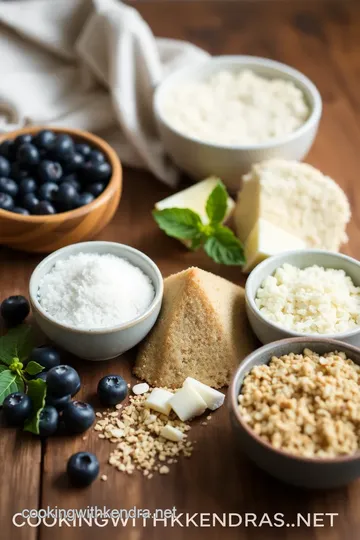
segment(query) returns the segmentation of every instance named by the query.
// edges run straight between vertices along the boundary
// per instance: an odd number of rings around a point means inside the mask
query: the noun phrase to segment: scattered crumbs
[[[105,439],[105,435],[101,433],[99,433],[98,438],[101,439]]]
[[[107,481],[108,478],[107,475],[103,474],[101,477],[102,482],[103,481]]]
[[[148,475],[148,479],[151,479],[153,476],[153,474],[151,473],[149,474]]]
[[[114,407],[118,410],[120,410],[122,408],[122,404],[118,404]]]
[[[87,439],[86,435],[85,437],[84,435],[82,438],[83,441],[86,441]]]
[[[130,383],[128,383],[127,386],[129,389],[131,387]]]
[[[207,426],[207,421],[206,423],[205,421],[201,423],[201,425],[206,426]]]
[[[161,474],[168,474],[170,471],[169,467],[165,465],[164,465],[160,467],[159,472]]]
[[[210,421],[212,418],[212,417],[210,414],[209,417],[208,415],[206,419]]]
[[[101,412],[96,412],[96,416],[100,418],[102,418],[102,416],[103,416]]]

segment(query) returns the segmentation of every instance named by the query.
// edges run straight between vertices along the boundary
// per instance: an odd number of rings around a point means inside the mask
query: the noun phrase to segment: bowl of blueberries
[[[16,249],[32,252],[44,253],[53,251],[70,244],[91,239],[107,225],[114,215],[120,200],[122,188],[122,170],[120,162],[115,152],[103,139],[82,130],[72,129],[30,127],[0,136],[0,244]]]

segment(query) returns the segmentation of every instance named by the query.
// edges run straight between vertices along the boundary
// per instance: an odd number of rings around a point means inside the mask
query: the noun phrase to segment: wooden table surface
[[[99,441],[96,432],[88,433],[88,439],[55,437],[42,444],[37,438],[3,427],[0,436],[0,537],[9,540],[59,540],[88,540],[103,534],[110,540],[121,537],[130,540],[180,538],[235,539],[283,539],[352,540],[360,536],[360,481],[342,489],[318,493],[288,487],[272,479],[255,467],[234,444],[229,425],[227,408],[223,407],[206,426],[195,427],[193,436],[198,442],[192,459],[179,461],[167,476],[158,476],[149,481],[138,475],[129,477],[107,466],[110,443]],[[269,57],[294,66],[311,78],[319,88],[324,102],[324,111],[319,134],[307,160],[340,182],[351,200],[353,217],[348,230],[350,241],[343,251],[355,257],[360,257],[360,223],[357,214],[360,202],[359,174],[360,166],[360,2],[294,0],[233,2],[221,1],[158,2],[150,0],[135,3],[157,35],[189,40],[215,54],[249,54]],[[250,513],[256,513],[259,521],[263,512],[284,514],[290,523],[297,513],[335,513],[334,526],[329,527],[329,518],[318,522],[319,527],[281,528],[261,527],[195,528],[166,528],[162,525],[143,527],[141,523],[106,527],[69,527],[64,523],[51,527],[15,527],[11,522],[13,514],[26,509],[48,507],[85,509],[88,504],[120,509],[141,508],[153,510],[177,507],[178,512]],[[169,190],[147,173],[124,169],[124,192],[116,218],[100,235],[98,239],[122,242],[142,250],[155,260],[165,276],[194,264],[241,284],[243,279],[238,269],[223,268],[211,262],[199,253],[187,253],[179,243],[164,236],[155,226],[150,213],[154,202],[169,194]],[[1,298],[18,293],[27,294],[29,276],[42,257],[23,254],[0,248]],[[97,481],[88,489],[76,490],[68,486],[64,471],[68,457],[78,450],[90,450],[97,454],[101,463],[101,472],[108,475],[108,482]],[[75,362],[82,376],[81,398],[96,404],[94,394],[98,378],[110,372],[119,372],[130,381],[131,355],[110,362],[98,363]]]

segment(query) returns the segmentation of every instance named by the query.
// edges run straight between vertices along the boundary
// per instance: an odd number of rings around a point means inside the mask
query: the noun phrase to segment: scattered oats
[[[129,389],[131,387],[130,383],[128,383],[127,386]]]
[[[137,385],[133,386],[132,390],[135,395],[141,395],[149,391],[150,386],[146,383],[142,383],[138,384],[135,384]]]
[[[103,474],[101,477],[102,482],[103,481],[107,481],[108,477],[107,479],[107,475]]]
[[[201,423],[201,425],[206,426],[208,425],[207,422],[205,422],[205,421]]]
[[[103,416],[101,412],[96,412],[96,416],[100,418],[102,418],[102,416]]]
[[[168,468],[165,464],[164,466],[160,467],[159,472],[161,474],[168,474],[170,471],[169,466]]]
[[[118,413],[116,412],[111,412],[109,415],[109,416],[114,417],[118,417]]]
[[[206,419],[210,421],[212,418],[212,417],[210,414],[209,417],[208,415]]]
[[[118,410],[120,410],[121,409],[123,405],[119,403],[120,404],[118,404],[114,407]]]
[[[148,476],[148,480],[149,479],[153,478],[153,474],[151,472]]]
[[[103,433],[99,433],[98,438],[101,439],[105,439],[105,435]]]
[[[87,439],[86,435],[85,437],[84,435],[82,438],[83,441],[86,441]]]

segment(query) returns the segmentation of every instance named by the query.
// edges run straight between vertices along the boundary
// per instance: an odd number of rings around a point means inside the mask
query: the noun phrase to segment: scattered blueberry
[[[90,154],[88,159],[93,162],[96,162],[101,163],[105,162],[105,158],[104,154],[100,151],[96,150],[91,150]]]
[[[29,176],[28,171],[21,168],[18,163],[15,162],[11,164],[11,170],[10,177],[19,182],[23,179]]]
[[[46,382],[48,373],[47,371],[42,371],[44,372],[41,372],[34,376],[33,379],[40,379]]]
[[[92,150],[90,146],[87,144],[83,143],[79,143],[75,145],[75,152],[79,153],[86,159],[88,159],[90,156]],[[1,154],[1,149],[0,152]]]
[[[26,215],[26,216],[30,215],[30,212],[24,208],[19,207],[15,207],[13,208],[12,208],[11,212],[16,213],[22,215]]]
[[[60,365],[61,358],[58,351],[52,347],[45,346],[43,347],[37,347],[32,350],[28,358],[28,362],[32,361],[36,362],[45,368],[45,370],[49,370],[54,367]]]
[[[27,418],[31,415],[32,409],[32,404],[31,400],[27,394],[20,392],[10,393],[4,400],[3,403],[3,409],[4,415],[6,420],[9,425],[18,426],[22,425]]]
[[[60,211],[65,211],[70,210],[76,206],[76,201],[78,194],[73,184],[65,182],[63,182],[59,187],[54,199]]]
[[[64,423],[65,427],[68,432],[75,433],[81,433],[87,430],[93,423],[95,419],[95,413],[93,407],[89,404],[84,402],[78,401],[71,401],[68,405],[63,412],[62,419]],[[49,382],[49,375],[47,380]]]
[[[74,144],[73,140],[69,135],[65,134],[59,134],[53,143],[50,148],[50,152],[53,158],[58,161],[66,160],[68,156],[74,153]]]
[[[37,205],[40,201],[34,193],[29,193],[25,194],[22,200],[22,206],[32,214],[34,210]]]
[[[39,178],[43,183],[50,182],[59,182],[62,176],[63,172],[62,168],[60,163],[48,160],[43,160],[39,165],[38,170],[38,174]]]
[[[47,437],[54,434],[56,431],[58,426],[59,416],[58,412],[55,407],[47,405],[39,412],[39,435],[42,437]]]
[[[33,144],[27,143],[22,145],[18,148],[16,157],[17,161],[21,168],[28,169],[38,164],[40,160],[40,155],[38,149]]]
[[[81,383],[79,378],[79,381],[76,387],[72,393],[71,392],[71,396],[72,396],[76,395],[79,391],[81,387]]]
[[[37,187],[37,183],[36,182],[33,178],[29,177],[21,180],[19,184],[19,193],[20,195],[24,195],[28,193],[32,193],[36,191]]]
[[[66,159],[62,160],[63,168],[67,173],[73,172],[79,170],[84,164],[84,157],[79,153],[74,153],[69,155]]]
[[[86,190],[95,197],[99,196],[104,190],[106,185],[100,182],[95,182],[86,186]]]
[[[63,396],[67,394],[71,394],[71,395],[77,391],[78,386],[80,383],[80,378],[76,370],[70,366],[66,365],[60,365],[50,369],[48,373],[47,382],[47,386],[50,393],[56,396]]]
[[[62,183],[64,182],[72,184],[79,193],[81,190],[81,184],[77,178],[77,175],[75,174],[70,174],[68,175],[63,177],[62,179]]]
[[[10,178],[2,177],[0,177],[0,191],[1,193],[5,193],[15,198],[19,190],[19,188],[16,182]]]
[[[59,188],[58,184],[57,184],[53,182],[46,182],[40,186],[38,190],[38,194],[41,200],[44,201],[53,201],[55,195]]]
[[[0,209],[5,210],[11,211],[14,206],[14,201],[12,197],[10,195],[3,193],[0,192]]]
[[[64,410],[68,405],[71,401],[71,395],[67,395],[59,397],[55,396],[51,394],[47,393],[46,398],[46,405],[48,405],[56,408],[59,412]]]
[[[17,152],[17,151],[21,145],[31,143],[32,141],[32,135],[30,134],[24,134],[17,136],[14,141],[14,150],[16,154]]]
[[[94,454],[87,452],[79,452],[72,455],[69,459],[67,465],[67,473],[70,480],[73,485],[80,487],[84,487],[89,485],[95,480],[98,475],[99,471],[99,463],[97,458]]]
[[[84,206],[91,203],[94,199],[94,195],[90,193],[86,192],[84,192],[79,194],[78,194],[76,198],[75,206],[78,207]]]
[[[33,140],[33,144],[35,144],[39,149],[44,150],[48,150],[53,144],[56,138],[56,137],[55,133],[49,130],[40,130],[35,136]]]
[[[116,405],[122,401],[126,398],[128,392],[128,388],[126,382],[121,376],[117,375],[109,375],[104,377],[99,381],[97,389],[97,393],[100,401],[103,405],[110,406]]]
[[[56,214],[56,210],[53,205],[48,201],[45,200],[41,201],[34,207],[33,212],[34,215],[51,215]]]
[[[2,303],[0,309],[1,314],[6,323],[10,326],[14,326],[19,324],[23,322],[28,315],[30,311],[30,306],[28,300],[24,296],[18,295],[7,297]]]
[[[11,169],[10,162],[4,157],[0,155],[0,176],[5,177],[9,177],[10,175]]]
[[[83,165],[81,172],[81,176],[84,182],[89,183],[100,181],[101,182],[106,182],[110,179],[111,173],[111,168],[108,162],[92,162],[88,161]]]

